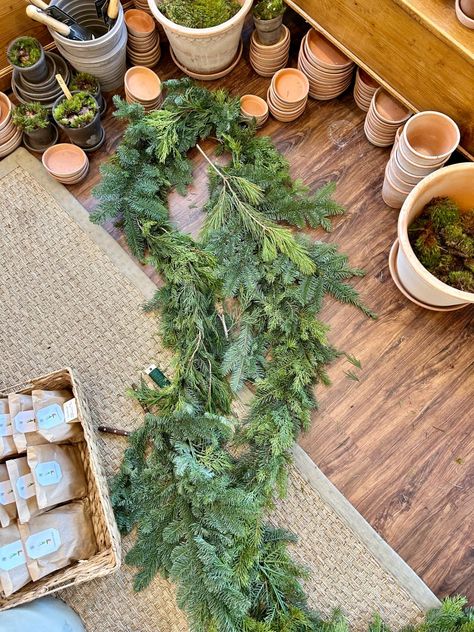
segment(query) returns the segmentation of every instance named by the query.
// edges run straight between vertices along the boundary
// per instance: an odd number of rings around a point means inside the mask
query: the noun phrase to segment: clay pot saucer
[[[124,79],[125,87],[129,93],[142,103],[145,104],[156,101],[156,99],[161,95],[161,82],[157,74],[148,68],[141,66],[136,66],[129,69],[126,73]]]
[[[357,78],[361,85],[361,88],[365,88],[370,89],[372,93],[380,87],[377,81],[370,76],[366,71],[359,67],[358,66],[357,73]]]
[[[261,43],[258,39],[258,35],[256,30],[253,31],[251,35],[251,46],[257,50],[261,51],[263,54],[267,54],[271,56],[280,50],[287,46],[289,47],[290,37],[290,32],[288,28],[284,24],[281,26],[282,32],[279,41],[274,44],[270,45],[265,45]]]
[[[382,121],[391,125],[396,125],[398,126],[406,121],[410,117],[411,112],[382,88],[378,88],[374,94],[373,99],[373,105],[374,115]]]
[[[459,128],[453,120],[445,114],[434,111],[424,111],[415,115],[407,122],[401,135],[400,141],[403,145],[406,155],[414,162],[421,165],[426,165],[447,160],[460,142]]]
[[[419,306],[429,310],[443,312],[455,311],[467,307],[470,303],[465,303],[457,305],[444,307],[440,306],[435,306],[424,303],[412,296],[403,286],[399,277],[397,267],[397,259],[399,247],[399,241],[397,237],[392,246],[389,255],[389,270],[393,281],[401,293],[413,303]]]
[[[6,156],[12,152],[21,144],[22,140],[22,133],[19,129],[15,135],[7,142],[3,144],[0,144],[0,159]]]
[[[246,94],[241,97],[240,100],[241,114],[247,117],[254,118],[258,121],[264,118],[268,115],[268,106],[264,99],[256,95]]]
[[[311,59],[320,65],[329,69],[339,68],[344,69],[353,65],[353,62],[328,40],[314,29],[310,29],[305,39],[307,52]]]
[[[258,62],[269,64],[275,64],[282,60],[283,58],[287,57],[289,53],[288,50],[283,50],[282,52],[270,57],[268,56],[260,55],[258,52],[251,49],[249,55],[249,56],[254,58]]]
[[[236,56],[228,67],[220,71],[214,73],[208,74],[197,73],[188,69],[184,66],[177,60],[175,55],[171,46],[170,47],[170,51],[172,59],[176,66],[186,74],[194,79],[206,81],[211,81],[219,79],[225,76],[231,72],[236,66],[240,60],[243,50],[243,43],[241,39]]]
[[[88,163],[88,159],[83,149],[71,143],[61,143],[50,147],[43,153],[42,162],[46,170],[53,175],[59,177],[74,177],[80,174]]]
[[[1,92],[0,93],[0,130],[6,126],[10,121],[12,108],[12,104],[8,96]]]
[[[300,70],[293,68],[285,68],[278,71],[273,78],[271,84],[275,93],[279,99],[285,103],[292,104],[299,104],[308,96],[309,86],[308,78]]]
[[[139,37],[149,35],[155,31],[155,21],[151,15],[139,9],[129,9],[124,14],[124,18],[127,29],[130,34]]]
[[[307,99],[299,106],[295,107],[291,110],[285,109],[280,108],[277,103],[273,100],[274,94],[270,85],[267,94],[267,100],[269,107],[270,111],[274,117],[278,119],[283,121],[290,120],[294,120],[300,116],[304,111],[306,107],[307,103]]]
[[[50,173],[51,176],[63,184],[72,185],[70,184],[75,184],[83,180],[87,174],[89,170],[89,161],[87,161],[82,170],[77,174],[73,176],[58,176],[52,173]]]
[[[354,66],[352,62],[349,66],[342,67],[322,65],[319,60],[315,59],[311,54],[307,42],[307,38],[304,38],[300,49],[300,53],[307,64],[311,68],[315,71],[327,77],[343,77],[352,74]]]
[[[430,174],[435,170],[443,166],[446,160],[443,160],[437,163],[433,163],[429,165],[421,165],[416,163],[405,153],[406,151],[404,147],[399,142],[396,149],[397,156],[397,160],[401,167],[406,171],[414,175],[421,175],[425,176]]]

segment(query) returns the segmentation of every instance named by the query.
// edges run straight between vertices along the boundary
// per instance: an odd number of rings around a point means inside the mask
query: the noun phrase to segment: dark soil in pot
[[[53,115],[56,123],[67,135],[71,143],[75,144],[85,150],[95,148],[100,143],[105,133],[100,120],[100,110],[98,106],[94,117],[90,122],[80,127],[72,127],[62,123],[58,119],[55,113],[57,107],[66,99],[62,96],[57,99],[53,106]],[[77,95],[81,93],[73,91],[73,95]]]

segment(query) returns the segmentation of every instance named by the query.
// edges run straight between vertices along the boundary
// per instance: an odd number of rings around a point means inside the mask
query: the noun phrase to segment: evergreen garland
[[[306,573],[290,559],[287,546],[295,540],[293,535],[264,523],[264,514],[279,493],[284,492],[291,450],[300,430],[309,426],[315,384],[329,382],[325,368],[339,353],[327,340],[327,326],[315,318],[327,294],[371,314],[347,281],[362,272],[351,267],[335,246],[321,242],[311,243],[281,225],[331,228],[329,218],[343,211],[331,198],[332,184],[312,195],[290,176],[288,164],[268,138],[255,136],[255,129],[240,120],[239,100],[182,80],[166,82],[167,96],[161,109],[145,114],[140,105],[127,105],[116,97],[117,115],[130,121],[116,154],[102,170],[103,178],[96,192],[100,202],[94,221],[120,219],[132,253],[155,267],[165,284],[146,308],[160,311],[162,342],[175,353],[171,384],[159,390],[142,384],[133,393],[145,410],[144,425],[132,435],[119,473],[113,483],[112,498],[119,527],[124,534],[137,527],[137,541],[125,560],[139,569],[134,586],[142,590],[158,571],[178,584],[178,603],[185,611],[194,632],[300,632],[324,629],[344,632],[348,625],[338,612],[326,623],[308,610],[300,581]],[[206,221],[199,242],[175,229],[168,218],[167,196],[172,187],[184,193],[193,176],[187,152],[196,146],[209,163],[209,199],[205,207]],[[255,395],[247,418],[240,424],[231,415],[232,398],[246,380],[255,383]],[[204,153],[198,141],[214,137],[220,150],[231,156],[227,166],[218,166]],[[374,632],[383,625],[374,619]]]

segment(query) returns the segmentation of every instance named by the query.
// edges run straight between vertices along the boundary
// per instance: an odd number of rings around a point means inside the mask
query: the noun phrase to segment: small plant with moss
[[[32,37],[26,36],[17,39],[8,51],[8,61],[14,66],[22,68],[31,67],[41,59],[42,49],[40,42]]]
[[[241,9],[241,5],[235,0],[164,0],[159,6],[160,11],[170,20],[179,25],[191,28],[209,28],[223,23],[230,19]]]
[[[23,131],[29,133],[33,132],[39,129],[44,129],[50,125],[49,114],[48,110],[41,104],[37,102],[30,102],[32,103],[21,104],[15,107],[13,114],[13,121],[15,125]]]
[[[255,17],[261,20],[270,20],[280,16],[285,12],[286,6],[282,0],[261,0],[257,2],[253,9],[253,13]]]
[[[457,289],[468,292],[474,292],[474,209],[461,210],[450,197],[438,197],[432,199],[424,208],[422,212],[410,226],[408,232],[411,245],[418,259],[427,270],[443,282]]]
[[[82,91],[73,95],[71,99],[65,99],[57,106],[53,110],[53,117],[59,124],[65,127],[75,129],[84,127],[93,121],[99,109],[96,99],[88,92]]]
[[[97,93],[100,87],[98,79],[94,76],[88,73],[84,72],[80,72],[75,75],[72,80],[69,86],[71,91],[84,91],[93,94]]]

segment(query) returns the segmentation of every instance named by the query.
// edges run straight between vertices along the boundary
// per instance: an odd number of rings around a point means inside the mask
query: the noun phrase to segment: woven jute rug
[[[111,237],[102,229],[89,223],[87,213],[63,187],[49,178],[39,162],[22,148],[0,163],[0,256],[1,278],[0,318],[0,387],[4,388],[66,366],[76,370],[84,387],[95,423],[131,429],[140,425],[142,411],[124,392],[137,379],[143,368],[153,362],[167,372],[171,359],[157,337],[157,319],[143,314],[142,305],[154,292],[154,285]],[[340,606],[356,630],[363,630],[376,609],[393,629],[418,620],[426,609],[437,604],[436,598],[414,573],[381,539],[321,473],[303,451],[297,447],[287,499],[281,502],[270,518],[273,522],[296,532],[301,539],[293,554],[310,568],[311,578],[306,585],[311,604],[323,614],[329,614],[334,607]],[[137,594],[131,588],[133,571],[124,565],[116,574],[61,592],[60,596],[80,614],[89,632],[183,632],[187,630],[186,619],[176,606],[174,587],[158,576],[149,589]],[[121,437],[97,435],[104,469],[109,477],[117,470],[126,443]]]

